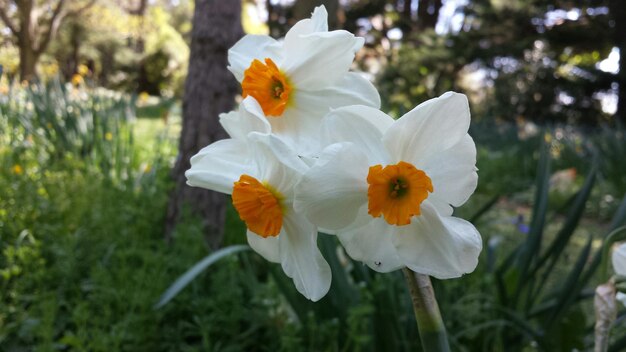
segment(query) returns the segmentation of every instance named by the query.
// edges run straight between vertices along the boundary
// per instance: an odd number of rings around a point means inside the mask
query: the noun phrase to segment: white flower
[[[199,151],[191,160],[192,168],[186,172],[188,183],[192,186],[214,190],[223,193],[230,193],[232,186],[225,183],[233,177],[227,173],[232,170],[243,170],[253,163],[253,154],[249,147],[248,134],[252,132],[267,134],[271,133],[271,127],[265,118],[259,104],[251,97],[243,100],[237,111],[221,114],[219,122],[232,138],[217,141]]]
[[[191,169],[186,172],[189,185],[203,187],[232,195],[233,205],[248,228],[247,235],[248,242],[255,251],[271,262],[280,263],[285,273],[292,278],[297,289],[310,300],[317,301],[328,292],[331,280],[330,268],[317,247],[317,228],[304,217],[293,210],[294,186],[307,167],[293,151],[279,139],[272,135],[252,132],[247,136],[248,146],[237,138],[219,141],[205,148],[191,159]],[[238,116],[247,116],[247,112]]]
[[[613,247],[611,258],[612,264],[614,270],[618,276],[626,277],[626,243],[622,243]],[[616,299],[626,306],[626,294],[621,292],[617,292]]]
[[[324,115],[332,108],[356,104],[380,107],[380,98],[376,90],[370,82],[356,73],[349,72],[355,53],[363,46],[364,40],[344,30],[328,31],[326,9],[322,6],[315,9],[310,19],[301,20],[291,28],[281,43],[268,36],[256,35],[248,35],[243,38],[230,49],[228,54],[229,68],[241,84],[244,98],[251,95],[258,101],[271,125],[272,131],[297,150],[300,155],[313,155],[321,148],[318,137],[320,123]]]
[[[449,92],[440,97],[423,103],[396,121],[378,110],[362,106],[352,106],[333,110],[323,121],[321,138],[330,145],[323,151],[316,165],[306,172],[296,187],[295,209],[304,213],[311,222],[328,231],[336,232],[350,257],[364,262],[374,270],[388,272],[406,266],[416,272],[433,276],[441,279],[457,277],[475,269],[482,246],[481,237],[473,225],[466,221],[452,216],[452,206],[461,206],[475,190],[477,183],[475,144],[468,134],[470,119],[468,102],[465,95]]]
[[[612,251],[612,256],[611,256],[613,268],[617,275],[621,276],[626,277],[626,242],[615,246]]]

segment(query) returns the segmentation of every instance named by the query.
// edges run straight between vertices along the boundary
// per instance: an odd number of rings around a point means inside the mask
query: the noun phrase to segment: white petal
[[[271,236],[265,238],[254,233],[247,229],[247,239],[250,247],[267,260],[274,263],[280,263],[280,257],[279,240],[278,236]]]
[[[392,242],[392,233],[390,225],[386,223],[384,219],[371,217],[367,212],[367,206],[363,206],[359,211],[359,218],[355,223],[360,224],[357,226],[353,226],[345,230],[340,231],[336,234],[349,256],[354,260],[363,262],[374,270],[382,273],[393,271],[403,267],[404,265],[401,261]]]
[[[482,248],[482,241],[480,235],[472,224],[464,220],[453,217],[440,217],[432,206],[425,201],[421,207],[421,215],[413,217],[410,225],[393,227],[393,242],[397,250],[398,255],[408,268],[418,273],[429,275],[441,279],[455,278],[472,271],[477,267],[478,257]]]
[[[292,211],[283,221],[283,231],[279,234],[280,254],[282,267],[287,276],[291,277],[298,291],[312,301],[317,301],[323,297],[328,291],[331,283],[331,272],[330,267],[321,254],[317,246],[317,229],[302,216]]]
[[[389,160],[389,156],[386,151],[382,142],[382,138],[384,131],[392,125],[394,120],[387,115],[376,109],[360,105],[349,106],[333,110],[325,117],[322,123],[321,134],[321,138],[322,144],[328,144],[340,142],[350,142],[354,144],[368,156],[370,165],[383,164],[387,164]]]
[[[205,188],[228,194],[232,194],[233,183],[237,181],[242,174],[249,174],[254,171],[251,167],[251,157],[246,141],[231,139],[226,139],[215,142],[204,148],[197,154],[191,158],[191,168],[186,171],[187,183],[192,186]]]
[[[278,136],[288,144],[298,155],[309,156],[319,154],[320,150],[319,132],[322,119],[326,111],[320,108],[293,104],[295,105],[286,109],[282,116],[278,118],[268,118],[272,132]]]
[[[612,262],[613,268],[618,275],[622,276],[626,276],[626,242],[618,245],[613,248],[612,257]]]
[[[294,151],[279,138],[273,135],[262,134],[254,132],[249,135],[251,146],[254,151],[254,158],[257,165],[257,170],[258,179],[268,183],[275,189],[285,196],[287,201],[293,201],[293,188],[308,167],[297,155]]]
[[[375,105],[379,104],[379,96],[372,84],[355,73],[347,73],[340,81],[338,85],[334,85],[327,89],[316,91],[295,91],[292,104],[287,108],[281,117],[268,119],[273,133],[277,134],[296,150],[299,155],[304,156],[317,155],[323,146],[319,137],[321,123],[323,118],[332,108],[336,108],[351,104],[364,104]],[[392,121],[391,118],[378,111],[372,109],[371,116],[364,119],[374,121],[377,125],[386,124],[387,120],[378,123],[379,114]]]
[[[447,92],[441,96],[424,102],[402,117],[388,129],[383,139],[385,144],[395,163],[401,161],[405,161],[411,163],[421,169],[421,163],[436,153],[450,148],[459,142],[469,129],[470,119],[469,105],[465,95],[452,92]]]
[[[428,199],[437,207],[439,212],[443,215],[451,215],[452,208],[448,207],[451,205],[457,207],[463,205],[475,190],[478,182],[478,176],[476,170],[476,148],[473,140],[467,133],[456,145],[442,152],[433,154],[428,160],[424,162],[423,170],[432,180],[434,192],[430,194]]]
[[[625,294],[621,292],[617,292],[616,296],[616,300],[620,301],[622,304],[626,306],[626,294]]]
[[[266,35],[246,35],[235,44],[228,52],[228,60],[229,64],[228,68],[240,82],[243,80],[244,72],[256,58],[262,62],[266,58],[270,58],[276,63],[280,62],[280,58],[281,44],[274,39]]]
[[[332,231],[341,229],[351,224],[355,219],[358,209],[367,202],[367,175],[369,167],[366,156],[353,145],[348,143],[334,144],[325,149],[320,157],[320,161],[306,172],[296,186],[294,208],[305,215],[313,223],[318,226]]]
[[[309,34],[317,32],[328,32],[328,15],[327,11],[323,5],[315,8],[312,14],[310,19],[304,19],[297,22],[286,34],[285,38],[285,42],[290,41],[295,41],[299,40],[300,36]]]
[[[231,138],[244,140],[250,132],[271,133],[271,126],[267,121],[261,107],[253,97],[249,96],[243,100],[237,112],[233,111],[225,114],[220,114],[220,123],[230,136]]]
[[[348,72],[342,76],[340,80],[333,85],[321,90],[311,91],[305,90],[297,92],[294,97],[294,105],[303,107],[305,111],[316,109],[319,113],[318,114],[324,115],[332,109],[340,108],[351,105],[364,105],[379,109],[380,105],[380,97],[376,89],[371,82],[357,73],[353,72]]]
[[[318,90],[331,86],[341,79],[343,75],[347,73],[354,59],[355,54],[363,45],[363,38],[358,38],[346,31],[339,30],[328,32],[319,32],[301,36],[296,40],[286,39],[284,43],[284,58],[281,68],[289,78],[296,90]]]

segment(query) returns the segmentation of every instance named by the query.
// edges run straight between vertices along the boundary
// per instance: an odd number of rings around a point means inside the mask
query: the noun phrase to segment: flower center
[[[370,166],[367,181],[369,185],[368,190],[368,213],[374,217],[379,217],[382,215],[387,222],[392,225],[405,225],[410,224],[412,216],[421,214],[420,209],[421,203],[428,197],[428,193],[433,192],[433,188],[431,180],[424,171],[416,169],[412,164],[401,161],[397,164],[385,166],[384,168],[380,165]]]
[[[253,177],[244,174],[240,177],[239,181],[235,182],[232,195],[233,204],[240,217],[245,223],[248,229],[253,232],[262,237],[277,236],[282,228],[283,212],[281,205],[282,195],[267,184],[260,182]]]
[[[245,70],[242,83],[243,97],[253,96],[261,106],[266,116],[281,116],[289,102],[289,99],[292,89],[285,74],[279,70],[275,63],[269,58],[265,58],[265,64],[256,59],[252,63],[249,68]]]

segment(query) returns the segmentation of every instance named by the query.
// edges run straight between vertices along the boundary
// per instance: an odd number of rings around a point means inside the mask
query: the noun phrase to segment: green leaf
[[[625,195],[622,201],[611,222],[610,227],[612,230],[617,228],[625,224],[626,224],[626,197]]]
[[[547,267],[543,272],[536,290],[529,295],[530,302],[540,295],[542,289],[555,266],[563,251],[571,239],[574,233],[577,228],[594,185],[598,168],[598,159],[594,158],[591,169],[581,189],[574,198],[565,221],[563,225],[553,241],[534,267],[528,276],[533,276],[547,263],[549,263]],[[532,305],[528,304],[526,308],[530,309]]]
[[[470,217],[468,221],[474,224],[486,213],[497,203],[500,198],[500,194],[496,194],[480,208]]]
[[[547,212],[550,170],[550,158],[547,144],[543,141],[537,170],[535,202],[533,209],[533,213],[528,236],[526,241],[522,244],[516,264],[520,274],[518,278],[516,292],[513,301],[516,304],[524,286],[528,284],[532,284],[532,278],[529,279],[528,271],[533,260],[540,251]]]
[[[609,231],[603,238],[608,238],[611,234],[613,230],[615,230],[620,226],[626,223],[626,195],[622,201],[618,209],[614,215],[612,219]],[[601,264],[603,257],[603,247],[596,252],[596,253],[592,261],[584,275],[581,281],[583,285],[587,283],[593,276],[596,270]],[[601,278],[606,276],[606,272],[601,274]],[[606,265],[604,266],[604,270],[606,270]]]
[[[571,269],[570,272],[565,280],[559,295],[557,296],[556,305],[551,316],[547,321],[546,327],[550,327],[554,322],[558,322],[567,309],[578,296],[583,287],[583,283],[578,281],[585,266],[588,261],[591,249],[592,238],[590,235],[587,243],[581,252],[575,264]]]
[[[623,336],[616,341],[609,347],[608,352],[618,352],[626,350],[626,336]]]
[[[162,308],[203,271],[216,262],[223,258],[242,251],[250,250],[250,247],[246,245],[234,245],[219,250],[207,256],[196,264],[181,276],[163,293],[158,302],[154,305],[154,309]]]

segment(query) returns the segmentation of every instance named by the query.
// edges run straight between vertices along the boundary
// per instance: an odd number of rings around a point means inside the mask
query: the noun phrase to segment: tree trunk
[[[422,30],[435,28],[438,20],[440,10],[442,6],[442,0],[419,0],[418,7],[418,14],[417,21],[418,29]]]
[[[609,2],[610,12],[612,17],[615,22],[614,32],[615,46],[619,48],[620,54],[619,71],[617,75],[617,82],[619,86],[618,91],[618,102],[616,114],[616,120],[621,121],[622,125],[626,127],[626,33],[626,3],[622,0],[612,0]]]
[[[241,1],[196,0],[194,14],[188,75],[186,79],[183,103],[183,122],[178,157],[172,173],[176,183],[176,187],[170,198],[166,222],[166,239],[170,240],[176,224],[181,218],[183,207],[187,207],[194,214],[202,218],[205,236],[210,248],[218,248],[222,243],[226,196],[215,192],[199,188],[192,188],[187,185],[184,172],[190,168],[190,158],[202,148],[226,136],[218,121],[218,114],[234,109],[235,102],[234,97],[239,91],[239,85],[233,76],[227,69],[227,51],[243,34],[241,23]]]
[[[31,81],[35,78],[36,74],[36,64],[38,60],[38,54],[33,50],[28,41],[23,45],[24,41],[19,41],[19,49],[20,63],[19,61],[20,79],[23,81]]]

